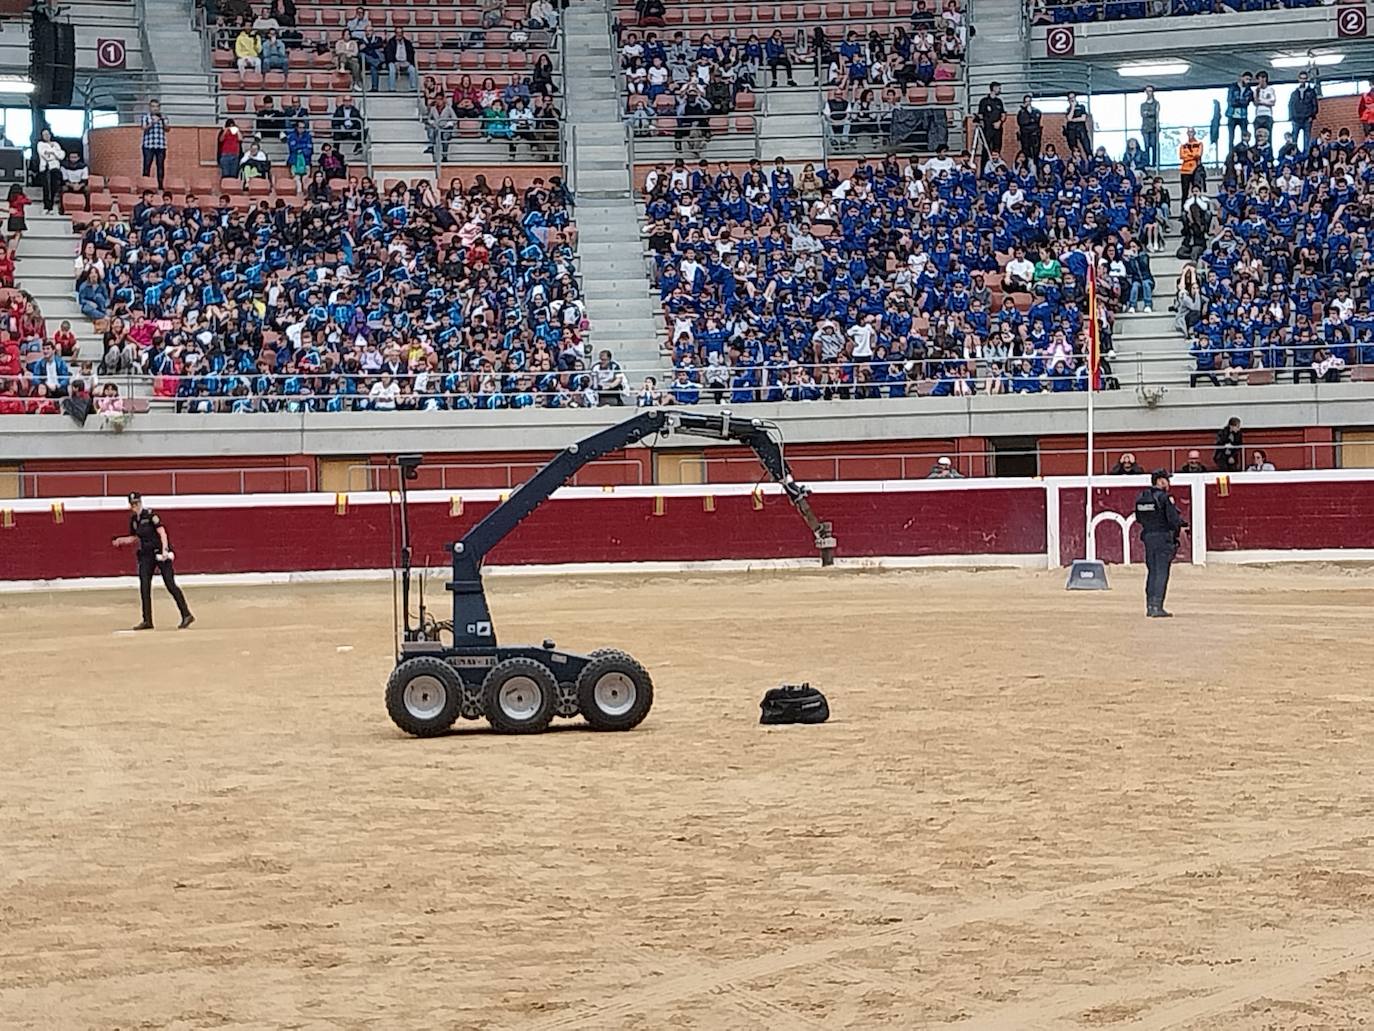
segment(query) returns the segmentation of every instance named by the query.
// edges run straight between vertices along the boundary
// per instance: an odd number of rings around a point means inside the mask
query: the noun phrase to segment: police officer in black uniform
[[[154,571],[159,571],[165,586],[177,605],[181,615],[179,630],[189,627],[195,619],[188,607],[183,593],[176,583],[173,565],[174,555],[169,542],[167,532],[159,516],[143,505],[141,495],[136,492],[128,494],[130,513],[128,535],[113,538],[114,547],[137,546],[137,561],[142,607],[142,620],[133,630],[153,630],[152,603],[152,580]]]
[[[1180,531],[1187,526],[1169,494],[1170,474],[1167,470],[1159,469],[1152,474],[1152,484],[1138,497],[1135,507],[1135,517],[1142,534],[1147,570],[1146,587],[1147,617],[1171,617],[1171,614],[1163,608],[1173,557],[1178,547]]]

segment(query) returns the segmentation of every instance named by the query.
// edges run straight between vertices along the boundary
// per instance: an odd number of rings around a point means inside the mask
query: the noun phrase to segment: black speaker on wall
[[[74,26],[69,22],[55,22],[41,12],[34,12],[32,25],[30,77],[35,86],[34,101],[37,106],[63,108],[72,106],[76,57]]]

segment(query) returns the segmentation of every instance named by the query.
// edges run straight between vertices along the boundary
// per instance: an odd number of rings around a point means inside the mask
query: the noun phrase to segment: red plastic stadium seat
[[[134,190],[134,185],[130,178],[123,176],[111,176],[108,181],[108,189],[113,194],[131,194]]]
[[[734,120],[735,128],[737,132],[745,134],[753,134],[755,130],[755,117],[747,115],[735,115]]]
[[[802,16],[803,20],[809,22],[821,20],[821,8],[819,4],[809,3],[802,6]]]
[[[441,27],[455,27],[458,23],[458,12],[451,9],[440,9],[436,14],[437,24]]]
[[[848,18],[852,20],[861,20],[867,17],[867,3],[862,0],[849,0],[846,12]]]
[[[435,16],[434,12],[427,10],[421,10],[417,9],[414,13],[415,23],[417,27],[422,27],[433,26],[435,23]]]
[[[754,93],[746,90],[738,95],[736,99],[736,109],[742,112],[755,110],[756,106],[756,97]]]
[[[694,5],[687,8],[686,13],[686,19],[689,24],[698,25],[705,24],[708,19],[708,8],[701,5]]]
[[[259,177],[248,180],[247,189],[247,193],[252,197],[259,197],[271,195],[272,190],[271,184],[266,178]]]
[[[926,87],[918,85],[909,85],[907,92],[907,98],[909,103],[917,105],[924,105],[928,99],[928,91]]]
[[[934,88],[934,98],[937,104],[950,104],[954,102],[956,98],[956,92],[954,87],[950,85],[936,85]]]
[[[225,108],[228,114],[241,114],[246,112],[248,108],[247,99],[243,94],[227,94],[225,100]]]

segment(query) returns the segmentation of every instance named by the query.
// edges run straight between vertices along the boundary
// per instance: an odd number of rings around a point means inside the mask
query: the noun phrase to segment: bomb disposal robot
[[[396,665],[386,687],[386,708],[397,726],[415,736],[434,736],[446,732],[460,716],[471,720],[484,716],[495,730],[508,733],[533,733],[545,730],[554,717],[582,716],[597,730],[629,730],[645,719],[653,700],[653,685],[646,669],[625,652],[603,648],[584,656],[559,650],[551,639],[539,645],[498,645],[481,578],[481,567],[488,553],[583,466],[615,450],[657,434],[679,433],[735,441],[750,447],[810,528],[823,566],[833,565],[835,545],[830,523],[820,521],[811,510],[808,489],[795,481],[785,460],[780,431],[769,421],[735,418],[727,411],[711,414],[648,409],[564,449],[448,549],[452,552],[452,620],[436,621],[426,613],[421,593],[418,625],[412,625],[409,609],[411,557],[406,483],[417,476],[419,455],[400,456],[400,578],[403,627],[397,626]]]

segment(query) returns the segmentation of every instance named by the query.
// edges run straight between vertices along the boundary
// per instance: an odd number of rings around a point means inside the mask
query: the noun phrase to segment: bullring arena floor
[[[525,739],[496,738],[474,723],[450,738],[413,741],[391,727],[381,701],[389,660],[390,593],[384,584],[189,591],[200,621],[190,633],[112,634],[136,618],[134,592],[0,597],[0,700],[5,724],[0,772],[0,1028],[179,1028],[591,1029],[1024,1028],[1347,1029],[1374,1025],[1374,650],[1368,643],[1374,572],[1215,569],[1175,573],[1172,622],[1143,620],[1139,573],[1115,571],[1111,594],[1065,594],[1060,573],[809,573],[600,580],[493,579],[490,595],[506,641],[555,636],[563,647],[625,646],[651,667],[659,695],[648,721],[633,734],[601,735],[572,729]],[[823,727],[759,728],[756,702],[766,686],[803,678],[827,690],[835,716]],[[173,610],[159,586],[159,617],[170,628]]]

